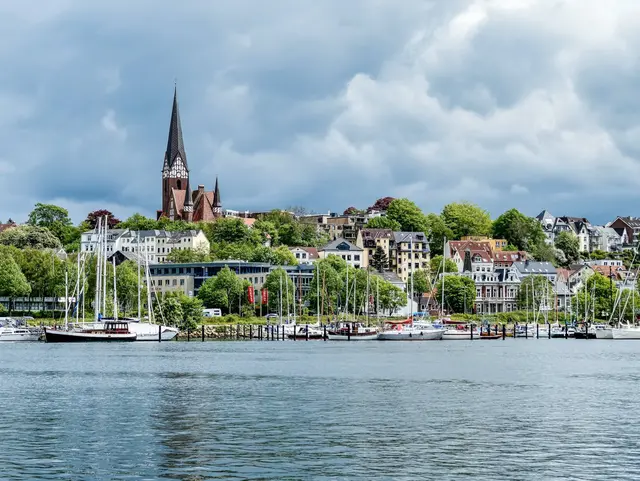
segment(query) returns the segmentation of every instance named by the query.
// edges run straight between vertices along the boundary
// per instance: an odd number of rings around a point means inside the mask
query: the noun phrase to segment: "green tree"
[[[403,306],[407,305],[408,301],[406,293],[400,288],[381,278],[372,281],[371,285],[374,288],[373,295],[379,295],[377,302],[374,298],[374,309],[377,305],[382,313],[387,312],[389,315],[393,313]]]
[[[211,257],[215,260],[243,260],[247,261],[252,259],[256,246],[248,242],[228,242],[225,241],[211,244]]]
[[[554,244],[556,248],[563,252],[566,260],[561,264],[568,265],[574,264],[580,259],[579,240],[575,234],[568,232],[562,232],[556,236]]]
[[[536,261],[543,262],[551,262],[556,264],[556,249],[551,245],[545,242],[541,242],[532,249],[531,254]]]
[[[293,253],[285,246],[280,246],[273,250],[273,263],[276,265],[297,265],[298,263]]]
[[[335,262],[331,259],[327,258],[316,261],[314,276],[310,285],[306,300],[312,312],[316,313],[319,304],[321,314],[334,314],[337,305],[339,292],[343,289],[343,282],[339,274],[340,270],[346,269],[346,261],[343,265]]]
[[[445,310],[450,313],[465,313],[465,307],[468,313],[471,310],[476,298],[476,292],[475,283],[469,277],[454,275],[450,275],[444,277],[444,294]],[[437,282],[437,293],[438,299],[442,299],[442,282]]]
[[[243,284],[234,271],[226,266],[219,271],[217,275],[211,278],[207,279],[198,292],[198,298],[208,307],[219,307],[226,310],[227,313],[232,313],[232,307],[238,306],[238,314],[241,308],[239,307]],[[220,301],[226,301],[226,306],[220,305]]]
[[[31,248],[34,249],[61,249],[62,245],[59,239],[51,233],[48,228],[28,225],[24,225],[5,230],[0,235],[0,245],[13,246],[19,249]]]
[[[386,215],[387,218],[400,224],[402,231],[415,232],[428,232],[428,225],[426,217],[415,203],[407,199],[394,199],[389,205]]]
[[[443,253],[445,238],[451,240],[454,236],[453,232],[445,223],[442,217],[434,213],[430,213],[426,217],[428,229],[427,235],[428,234],[430,249],[432,255],[442,254]]]
[[[590,276],[586,281],[586,290],[584,287],[578,291],[576,296],[572,299],[572,311],[578,313],[579,317],[584,317],[585,304],[586,302],[588,315],[591,316],[592,312],[595,313],[596,318],[605,319],[609,320],[609,317],[617,317],[617,308],[614,316],[610,316],[619,294],[617,286],[613,280],[597,272]]]
[[[468,202],[457,203],[453,202],[444,207],[441,215],[446,226],[452,231],[454,239],[459,239],[464,236],[487,236],[491,234],[492,223],[489,213],[476,205]]]
[[[372,267],[376,269],[378,272],[382,272],[389,267],[389,262],[388,257],[384,250],[381,246],[377,246],[370,263]]]
[[[541,225],[536,219],[526,216],[516,209],[512,208],[501,215],[493,222],[493,238],[506,239],[508,243],[516,247],[516,250],[530,251],[534,247],[544,242],[545,237]]]
[[[379,216],[371,219],[367,222],[366,228],[377,229],[389,229],[395,232],[401,230],[401,226],[399,222],[393,220],[386,216]]]
[[[61,207],[50,204],[37,203],[33,210],[29,215],[27,224],[33,226],[48,228],[54,236],[58,238],[63,245],[71,244],[79,238],[78,229],[73,226],[67,210]]]
[[[209,241],[219,243],[225,242],[228,243],[240,243],[249,242],[251,237],[249,230],[241,218],[228,217],[216,220],[212,225],[212,237]]]
[[[51,250],[41,250],[28,248],[21,250],[14,248],[9,248],[31,288],[30,295],[39,297],[44,305],[44,297],[61,295],[64,291],[64,278],[65,268],[72,268],[75,273],[75,264],[65,266],[65,263]],[[75,282],[75,277],[71,276],[70,280]]]
[[[167,255],[166,260],[170,262],[179,263],[183,263],[206,262],[211,260],[210,253],[206,249],[200,248],[193,249],[191,248],[184,249],[174,249]]]
[[[294,313],[294,305],[293,300],[295,286],[284,269],[278,268],[269,273],[266,278],[262,288],[267,288],[268,294],[268,304],[270,312],[279,312],[280,306],[280,298],[282,298],[282,315],[286,316],[287,312]]]
[[[421,294],[431,291],[432,287],[432,284],[430,280],[428,271],[424,270],[416,270],[413,275],[413,283],[414,287],[413,289],[414,297]]]
[[[137,311],[138,289],[138,266],[134,261],[127,260],[116,267],[117,297],[122,312],[132,311]],[[146,292],[140,292],[141,300],[146,299]],[[141,274],[141,279],[143,278]]]
[[[432,257],[430,261],[430,271],[433,275],[437,275],[438,273],[442,273],[443,255],[437,255]],[[444,271],[447,273],[453,273],[458,272],[458,268],[456,263],[450,259],[446,259],[444,265]]]
[[[31,291],[30,286],[15,260],[6,248],[0,251],[0,296],[9,297],[9,312],[11,313],[12,309],[12,305],[15,298],[29,295]]]
[[[136,231],[141,230],[154,230],[158,228],[158,222],[154,219],[148,218],[139,213],[135,213],[124,221],[120,222],[117,226],[117,228],[122,229],[128,229]]]
[[[269,242],[273,246],[279,245],[278,228],[274,222],[258,219],[254,223],[251,232],[252,238],[255,243],[264,245]]]

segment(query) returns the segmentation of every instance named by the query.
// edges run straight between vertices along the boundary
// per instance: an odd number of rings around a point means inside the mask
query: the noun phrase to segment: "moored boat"
[[[327,331],[327,336],[329,340],[342,341],[353,341],[376,340],[378,333],[377,329],[372,327],[367,327],[360,323],[353,323],[350,325],[344,323],[334,328],[329,328]]]
[[[45,337],[47,342],[57,343],[64,342],[132,342],[136,340],[137,334],[129,331],[129,325],[127,322],[115,321],[107,321],[102,328],[94,327],[67,330],[49,329],[45,328]]]
[[[377,335],[377,340],[390,341],[416,341],[439,340],[443,338],[444,329],[434,327],[431,323],[419,322],[414,323],[410,317],[405,321],[396,324],[390,329],[385,330]]]
[[[290,339],[301,340],[319,340],[324,338],[324,332],[316,328],[304,326],[299,326],[295,332],[286,336]]]
[[[24,327],[0,327],[0,341],[11,342],[19,342],[28,341],[32,342],[37,341],[41,338],[43,332],[39,329],[35,329]]]

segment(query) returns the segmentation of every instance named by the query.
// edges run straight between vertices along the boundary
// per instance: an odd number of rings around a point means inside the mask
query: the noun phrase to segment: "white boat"
[[[129,332],[137,334],[136,341],[158,341],[159,330],[161,335],[160,341],[168,341],[172,340],[180,333],[178,328],[146,322],[141,322],[136,319],[118,319],[117,322],[125,322],[128,324]],[[94,327],[99,329],[101,322],[90,324]],[[113,322],[113,319],[103,319],[104,322],[108,321]]]
[[[366,327],[360,323],[355,323],[351,326],[342,323],[338,327],[327,329],[327,336],[329,340],[344,341],[355,341],[376,340],[378,335],[377,329],[373,327]]]
[[[409,323],[399,324],[395,327],[389,330],[385,330],[377,335],[377,340],[390,341],[415,341],[438,340],[443,340],[444,329],[434,327],[431,323],[418,322],[416,323]]]
[[[611,329],[612,339],[640,339],[640,326],[635,326],[627,325],[627,326],[616,328]]]
[[[613,328],[609,326],[596,326],[596,339],[613,339]]]
[[[0,327],[0,341],[16,342],[21,341],[38,341],[42,335],[42,331],[38,329],[32,329],[25,327]]]

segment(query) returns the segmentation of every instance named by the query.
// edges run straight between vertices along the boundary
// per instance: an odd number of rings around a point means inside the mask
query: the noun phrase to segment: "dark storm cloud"
[[[426,209],[439,211],[444,203],[462,199],[476,201],[496,215],[513,205],[533,215],[544,207],[555,213],[582,215],[605,222],[637,200],[640,169],[637,164],[640,129],[637,106],[638,62],[637,20],[640,7],[623,1],[593,2],[538,0],[375,1],[355,0],[351,2],[252,1],[159,3],[151,0],[98,2],[28,0],[0,7],[6,26],[0,56],[0,110],[0,217],[24,218],[34,203],[55,201],[68,207],[77,221],[90,209],[108,206],[122,217],[139,210],[151,216],[159,205],[161,167],[169,120],[173,82],[177,77],[182,120],[193,188],[200,182],[210,188],[219,174],[225,208],[264,209],[298,204],[321,211],[354,205],[365,207],[383,195],[410,196]]]

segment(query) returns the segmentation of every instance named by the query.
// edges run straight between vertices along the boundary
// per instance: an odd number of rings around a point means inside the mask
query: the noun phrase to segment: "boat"
[[[596,326],[596,339],[613,339],[613,328],[610,326]]]
[[[344,341],[355,341],[376,340],[378,335],[377,329],[373,327],[366,327],[361,323],[354,323],[350,324],[342,323],[336,327],[327,329],[327,336],[329,340]]]
[[[535,338],[536,334],[534,325],[516,325],[514,334],[516,338]]]
[[[132,342],[136,340],[137,334],[129,331],[129,323],[120,321],[106,321],[102,328],[91,327],[85,328],[78,328],[66,330],[60,329],[44,329],[46,342],[50,343],[73,342]]]
[[[287,336],[289,339],[302,340],[319,340],[324,338],[324,332],[316,328],[304,326],[299,326],[295,333]]]
[[[140,322],[140,320],[133,318],[121,318],[119,319],[104,319],[100,322],[91,324],[92,327],[99,328],[101,324],[108,321],[113,322],[126,322],[130,332],[137,334],[136,341],[158,341],[160,332],[160,341],[168,341],[172,340],[180,333],[178,328],[163,325],[147,322]]]
[[[640,326],[631,325],[627,324],[626,326],[621,326],[617,328],[612,328],[612,339],[623,339],[627,340],[636,339],[640,339]]]
[[[385,341],[414,341],[443,340],[444,329],[435,327],[431,323],[423,322],[413,322],[412,317],[399,323],[387,323],[394,326],[377,334],[377,339]]]
[[[36,329],[25,327],[18,327],[7,326],[3,327],[0,327],[0,341],[10,342],[27,341],[37,341],[42,337],[42,332],[40,329]]]
[[[596,326],[590,325],[586,330],[584,326],[583,327],[575,330],[574,337],[577,339],[596,339],[597,330]]]

